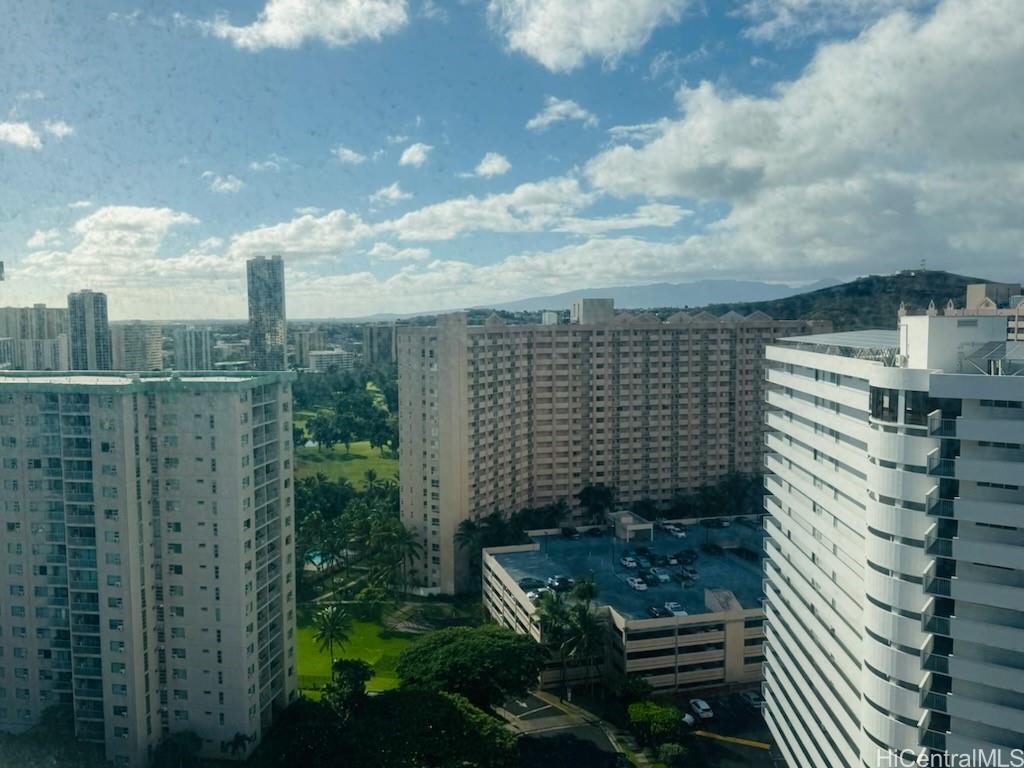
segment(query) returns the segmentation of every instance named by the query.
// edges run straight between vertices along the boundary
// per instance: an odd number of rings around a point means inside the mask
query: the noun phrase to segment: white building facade
[[[1009,757],[1024,744],[1024,465],[1024,348],[1006,340],[1006,317],[937,317],[900,317],[899,330],[828,334],[783,340],[767,348],[767,474],[766,689],[768,723],[789,765],[892,766],[892,754],[942,753]]]
[[[144,766],[150,750],[170,733],[189,730],[203,738],[203,755],[227,760],[248,757],[279,710],[296,697],[295,621],[290,374],[234,375],[0,374],[0,596],[0,731],[29,728],[50,705],[72,705],[78,738],[103,743],[113,765]]]

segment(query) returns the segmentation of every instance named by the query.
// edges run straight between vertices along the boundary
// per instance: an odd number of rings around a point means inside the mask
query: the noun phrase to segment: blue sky
[[[449,308],[589,287],[723,276],[797,282],[928,264],[998,278],[1020,278],[1024,141],[1017,72],[1024,71],[1024,4],[1010,0],[739,0],[701,3],[694,0],[270,0],[57,3],[0,1],[8,22],[0,36],[0,257],[8,264],[0,304],[60,303],[68,290],[89,287],[108,292],[114,318],[240,317],[244,314],[243,261],[252,254],[281,252],[287,260],[290,317],[349,316]]]

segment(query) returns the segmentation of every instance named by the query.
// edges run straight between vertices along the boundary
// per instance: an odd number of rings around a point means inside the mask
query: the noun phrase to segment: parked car
[[[623,567],[630,568],[637,568],[638,566],[637,560],[633,557],[629,555],[623,555],[620,559],[620,563]]]
[[[535,603],[541,599],[545,593],[553,593],[553,590],[545,586],[543,586],[538,589],[527,592],[527,597],[531,602]]]
[[[713,716],[713,711],[709,704],[704,699],[691,699],[689,705],[691,710],[695,716],[701,719],[711,719]]]
[[[569,526],[561,528],[561,533],[563,537],[572,540],[580,540],[580,534],[578,530],[574,527]]]
[[[644,569],[650,569],[651,565],[650,561],[645,557],[639,555],[636,559],[639,566]]]
[[[697,580],[699,577],[698,571],[691,566],[685,566],[685,565],[680,568],[680,571],[684,577],[690,580]]]
[[[642,579],[637,577],[628,577],[626,580],[627,584],[636,591],[646,591],[648,587],[647,583]]]
[[[683,608],[682,604],[676,601],[668,601],[664,603],[664,609],[674,616],[687,616],[688,614]]]
[[[701,549],[704,553],[712,555],[721,555],[724,551],[722,547],[712,542],[709,542],[701,545]]]
[[[658,586],[661,583],[659,578],[653,574],[649,570],[641,573],[640,578],[650,587]]]
[[[653,566],[658,566],[667,564],[667,557],[663,555],[655,553],[653,553],[648,556],[648,558]]]
[[[698,559],[698,555],[697,551],[691,548],[678,551],[676,555],[680,563],[687,565],[694,563]]]
[[[689,727],[693,727],[696,722],[694,716],[688,713],[683,713],[681,719],[682,724]]]
[[[676,555],[669,555],[666,559],[667,565],[679,565],[679,560]]]
[[[658,606],[650,606],[648,609],[648,615],[653,618],[667,618],[672,616],[673,614],[667,610]]]
[[[681,527],[677,526],[673,526],[672,528],[668,529],[668,533],[673,537],[679,539],[686,538],[687,534],[685,529]]]
[[[740,694],[741,701],[747,706],[756,711],[760,711],[764,710],[766,706],[766,702],[759,691],[746,691]]]
[[[649,572],[649,574],[657,578],[659,582],[664,583],[668,583],[670,580],[670,576],[668,572],[660,568],[652,567]]]
[[[535,590],[544,586],[544,582],[538,579],[530,577],[527,577],[519,580],[518,584],[520,588],[527,592]]]
[[[556,575],[547,579],[547,586],[557,592],[567,592],[572,588],[575,582],[572,578],[562,575]]]

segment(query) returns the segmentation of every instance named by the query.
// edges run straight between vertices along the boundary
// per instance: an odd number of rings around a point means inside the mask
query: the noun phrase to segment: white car
[[[677,539],[686,538],[687,534],[684,528],[678,527],[674,527],[668,530],[670,535]]]
[[[638,566],[636,559],[630,556],[624,556],[620,559],[620,563],[623,567],[630,568],[637,568]]]
[[[711,719],[713,716],[713,712],[709,704],[704,699],[693,699],[689,701],[690,708],[694,715],[701,719]]]
[[[527,597],[531,602],[535,603],[542,598],[544,594],[554,592],[551,588],[544,586],[534,590],[527,592]]]
[[[647,584],[641,579],[636,577],[628,577],[626,580],[627,584],[632,588],[637,591],[646,591],[648,588]]]
[[[664,603],[664,608],[674,616],[687,616],[688,614],[680,603],[675,601],[669,601]]]
[[[693,727],[696,721],[693,715],[687,713],[683,713],[681,718],[681,722],[685,725],[689,727]]]
[[[670,574],[663,569],[655,567],[649,569],[649,573],[657,578],[659,582],[664,583],[668,583],[670,580]]]

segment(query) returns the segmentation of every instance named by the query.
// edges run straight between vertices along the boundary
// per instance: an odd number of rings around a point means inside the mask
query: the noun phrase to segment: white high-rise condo
[[[287,341],[283,259],[278,254],[270,258],[260,256],[247,261],[248,306],[249,310],[250,368],[255,371],[278,371],[287,369]]]
[[[104,744],[107,758],[116,765],[144,767],[149,750],[169,734],[189,730],[201,737],[206,757],[245,759],[260,740],[278,711],[296,697],[294,548],[290,374],[0,374],[0,730],[22,730],[35,724],[44,710],[56,704],[72,705],[78,737]]]
[[[892,766],[895,751],[932,758],[932,752],[1005,759],[1024,744],[1024,344],[1008,341],[1006,316],[943,317],[931,310],[926,316],[900,316],[898,330],[836,333],[781,340],[768,348],[767,526],[766,594],[767,636],[766,689],[768,723],[790,766]]]
[[[180,371],[208,371],[214,369],[214,339],[212,330],[208,328],[199,328],[191,326],[175,326],[172,332],[173,339],[175,368]]]
[[[72,370],[111,370],[113,365],[111,334],[108,323],[106,294],[84,290],[68,296],[70,360]]]

